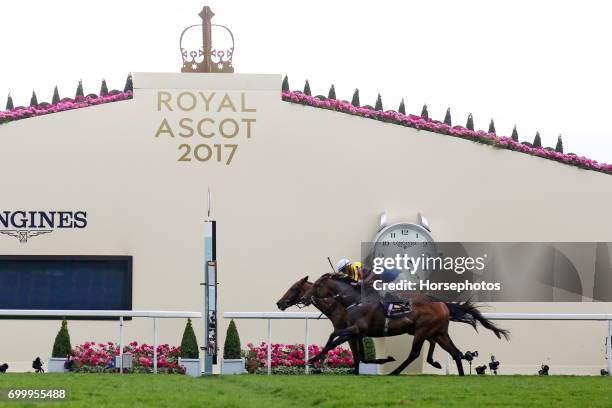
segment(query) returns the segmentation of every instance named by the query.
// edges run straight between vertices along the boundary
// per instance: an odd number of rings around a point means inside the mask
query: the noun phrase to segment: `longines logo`
[[[20,243],[27,243],[29,239],[35,237],[53,232],[56,229],[81,229],[87,227],[87,213],[84,211],[30,211],[21,210],[17,211],[0,211],[0,229],[0,235],[17,238]]]

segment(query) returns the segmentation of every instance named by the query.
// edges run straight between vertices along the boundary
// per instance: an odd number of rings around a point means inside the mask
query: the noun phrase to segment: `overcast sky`
[[[561,132],[566,150],[606,162],[612,162],[612,39],[611,8],[606,1],[419,1],[311,1],[295,2],[211,0],[207,3],[217,15],[212,22],[229,26],[237,37],[234,64],[237,73],[288,73],[292,90],[301,89],[308,78],[314,94],[325,94],[334,82],[339,98],[349,99],[358,86],[362,104],[374,104],[377,92],[381,92],[385,109],[396,109],[404,96],[408,112],[419,113],[424,102],[428,104],[431,117],[442,120],[447,107],[451,108],[453,124],[465,125],[467,114],[473,112],[476,128],[487,129],[490,118],[494,118],[498,134],[508,135],[516,122],[521,140],[531,141],[539,129],[545,146],[553,145]],[[41,101],[50,101],[54,85],[58,84],[61,95],[73,97],[78,79],[82,77],[86,93],[98,93],[101,78],[106,78],[110,88],[122,89],[127,72],[180,72],[181,61],[177,41],[183,27],[198,23],[203,0],[157,1],[40,1],[22,0],[3,3],[0,13],[1,62],[0,89],[0,110],[10,90],[17,105],[27,105],[33,88]]]

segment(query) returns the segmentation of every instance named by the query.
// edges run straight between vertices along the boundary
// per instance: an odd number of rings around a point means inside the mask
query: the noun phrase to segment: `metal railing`
[[[153,367],[154,373],[157,373],[157,318],[202,318],[202,312],[180,311],[137,310],[129,310],[125,311],[117,310],[40,310],[0,309],[0,317],[12,317],[16,318],[23,317],[90,317],[94,318],[109,317],[115,317],[119,319],[119,347],[120,351],[119,360],[119,367],[120,373],[123,373],[123,323],[125,317],[141,317],[153,319],[153,335],[154,339],[153,344]]]
[[[612,313],[603,313],[599,314],[595,313],[482,313],[485,318],[493,320],[513,320],[517,321],[534,320],[559,321],[607,321],[608,325],[608,335],[606,343],[607,367],[608,375],[612,375]],[[267,374],[271,375],[271,321],[289,319],[293,320],[298,319],[305,319],[305,361],[309,360],[308,349],[309,327],[308,321],[314,319],[328,319],[319,312],[224,312],[223,317],[227,319],[252,319],[267,320]],[[309,366],[305,363],[305,370],[308,374]]]

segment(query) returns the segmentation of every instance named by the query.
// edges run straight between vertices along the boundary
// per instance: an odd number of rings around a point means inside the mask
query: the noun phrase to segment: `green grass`
[[[31,388],[38,389],[69,388],[68,402],[33,404],[13,402],[3,404],[8,407],[30,406],[99,407],[141,406],[178,407],[333,407],[442,406],[447,407],[524,406],[547,407],[612,407],[612,378],[606,377],[538,376],[491,376],[477,377],[437,376],[363,377],[323,375],[299,376],[275,376],[255,375],[202,377],[198,379],[177,375],[158,375],[134,374],[121,376],[114,374],[54,374],[11,373],[0,375],[0,388]]]

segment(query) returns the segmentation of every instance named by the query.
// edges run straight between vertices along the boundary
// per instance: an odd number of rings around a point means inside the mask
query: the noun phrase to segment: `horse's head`
[[[276,304],[279,309],[283,311],[289,307],[293,306],[299,303],[301,299],[304,295],[311,287],[312,283],[308,282],[308,275],[293,284],[285,293],[279,300]]]
[[[307,306],[311,304],[313,298],[320,299],[328,298],[336,296],[338,293],[336,286],[332,279],[332,274],[326,273],[319,278],[313,283],[311,288],[303,295],[299,302]]]

